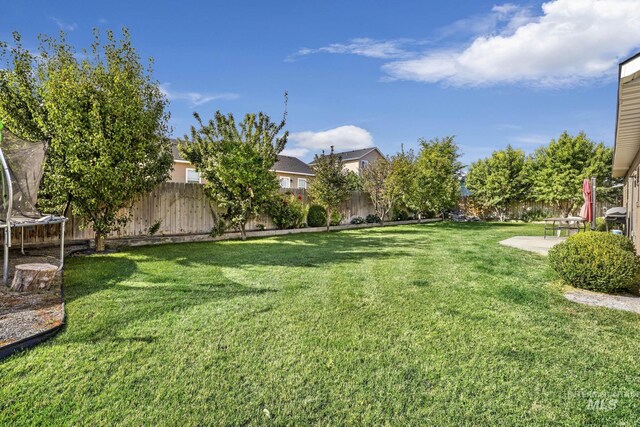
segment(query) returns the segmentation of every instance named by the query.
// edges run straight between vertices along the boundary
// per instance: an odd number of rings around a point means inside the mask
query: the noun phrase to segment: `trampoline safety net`
[[[43,174],[46,147],[44,142],[33,142],[22,139],[11,133],[6,128],[1,130],[0,146],[6,162],[11,180],[10,184],[6,182],[7,178],[2,173],[2,211],[0,215],[0,220],[6,221],[9,198],[9,184],[13,191],[11,219],[26,218],[36,219],[42,216],[36,208],[38,190]]]

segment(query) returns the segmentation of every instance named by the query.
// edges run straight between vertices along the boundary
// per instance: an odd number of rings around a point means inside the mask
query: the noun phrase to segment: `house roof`
[[[278,155],[278,161],[274,165],[273,170],[277,172],[286,172],[296,174],[301,174],[306,175],[313,176],[314,174],[310,166],[299,159],[295,157],[280,155]]]
[[[366,148],[354,150],[341,152],[334,152],[334,155],[341,157],[343,161],[359,160],[360,159],[373,151],[377,151],[380,156],[384,157],[383,153],[376,147],[370,147]]]
[[[619,72],[618,101],[615,135],[614,157],[613,162],[613,176],[618,177],[625,176],[630,168],[640,149],[640,54],[637,54],[619,64]]]
[[[177,147],[178,143],[177,139],[171,139],[171,143],[172,153],[174,161],[183,162],[188,162],[181,155]]]
[[[283,155],[278,155],[278,159],[273,168],[272,169],[273,171],[314,176],[313,172],[310,166],[297,158]],[[172,152],[174,161],[179,162],[189,162],[183,158],[177,148],[177,140],[172,139]]]

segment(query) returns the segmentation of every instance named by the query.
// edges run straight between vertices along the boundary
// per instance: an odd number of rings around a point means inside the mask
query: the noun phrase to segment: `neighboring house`
[[[370,147],[368,148],[342,152],[335,152],[334,154],[341,157],[346,170],[355,172],[356,174],[360,175],[365,167],[384,157],[381,151],[376,147]]]
[[[294,157],[279,155],[273,169],[280,183],[281,187],[286,188],[307,188],[310,180],[314,175],[309,165]],[[204,181],[193,164],[183,158],[180,154],[174,141],[172,145],[172,149],[174,161],[170,182],[189,183],[203,183]]]
[[[622,62],[619,66],[619,76],[618,99],[613,166],[613,177],[624,177],[624,205],[627,210],[627,233],[639,250],[638,239],[638,232],[640,225],[640,188],[639,184],[640,166],[640,53]]]
[[[171,173],[170,182],[188,183],[202,183],[203,181],[198,171],[197,173],[195,166],[181,156],[177,148],[177,142],[172,139],[172,152],[174,161],[173,170]]]
[[[297,158],[283,155],[278,155],[278,160],[274,165],[273,169],[280,182],[281,188],[301,188],[306,189],[314,175],[314,174],[310,166]]]

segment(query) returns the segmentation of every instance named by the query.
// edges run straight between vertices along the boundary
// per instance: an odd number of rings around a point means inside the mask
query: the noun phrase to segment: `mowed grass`
[[[44,344],[0,362],[0,425],[21,425],[495,425],[550,424],[637,425],[640,421],[640,315],[583,306],[566,301],[544,257],[499,245],[497,241],[516,235],[543,233],[539,225],[481,224],[425,224],[328,233],[304,234],[248,241],[168,245],[133,249],[116,254],[68,259],[65,276],[68,324],[63,333]]]

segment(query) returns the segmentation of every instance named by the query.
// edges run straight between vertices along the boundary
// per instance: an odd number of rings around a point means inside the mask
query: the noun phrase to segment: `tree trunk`
[[[69,216],[68,214],[71,207],[72,197],[71,195],[68,195],[67,200],[63,214],[64,217],[68,217]]]
[[[330,230],[330,226],[331,218],[332,210],[331,212],[328,208],[326,211],[326,231],[329,232]]]
[[[421,223],[421,213],[418,213],[417,216],[417,220],[418,224]]]
[[[104,252],[105,250],[105,235],[106,234],[97,232],[96,231],[94,240],[95,244],[95,251],[98,252]]]
[[[11,289],[19,292],[26,291],[30,291],[49,290],[52,284],[58,268],[54,265],[42,263],[34,263],[30,264],[23,264],[15,266],[15,274],[11,285]]]
[[[246,222],[245,224],[244,222],[240,224],[241,240],[244,241],[246,240]]]

